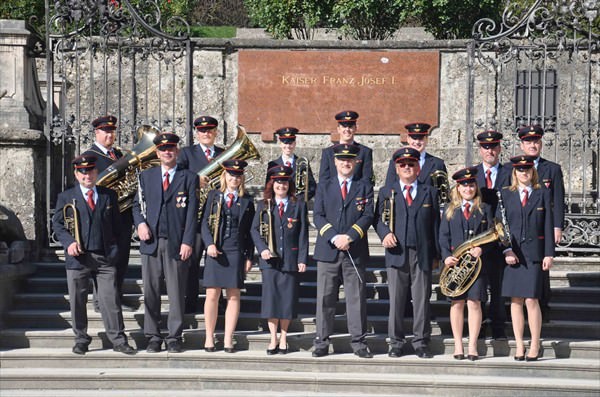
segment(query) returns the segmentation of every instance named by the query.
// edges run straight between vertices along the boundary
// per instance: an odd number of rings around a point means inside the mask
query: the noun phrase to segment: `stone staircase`
[[[376,356],[371,360],[361,360],[351,354],[345,320],[344,290],[340,291],[335,335],[332,339],[332,352],[339,353],[315,360],[310,354],[315,327],[316,267],[313,262],[301,279],[299,318],[292,322],[288,339],[291,355],[266,356],[265,352],[269,339],[265,320],[259,318],[261,286],[259,270],[253,269],[248,275],[242,298],[242,311],[236,333],[237,354],[207,353],[201,350],[204,342],[204,319],[199,306],[197,314],[186,315],[184,338],[185,353],[145,353],[146,342],[143,335],[143,301],[140,260],[138,251],[132,251],[130,267],[124,287],[124,303],[136,310],[123,313],[127,332],[132,344],[142,350],[132,358],[112,351],[104,333],[100,315],[88,305],[89,331],[93,338],[89,353],[82,357],[72,354],[70,350],[73,344],[65,273],[60,251],[49,251],[44,260],[34,264],[37,268],[35,274],[23,283],[4,322],[8,326],[0,332],[0,396],[73,396],[83,389],[87,395],[118,396],[164,396],[253,395],[259,392],[264,395],[399,395],[476,395],[486,396],[509,395],[600,395],[600,257],[558,257],[550,276],[553,294],[549,318],[542,328],[543,359],[537,362],[515,362],[512,358],[515,349],[510,323],[506,327],[509,341],[497,341],[487,338],[479,340],[478,350],[482,359],[476,362],[452,360],[453,344],[449,321],[449,305],[434,285],[431,301],[433,335],[430,347],[435,356],[432,360],[423,360],[410,355],[397,359],[387,358],[387,334],[388,294],[382,249],[372,229],[369,233],[372,259],[367,272],[369,345]],[[168,299],[163,294],[163,312],[166,318]],[[224,328],[221,315],[217,329]],[[405,324],[411,326],[410,317]]]

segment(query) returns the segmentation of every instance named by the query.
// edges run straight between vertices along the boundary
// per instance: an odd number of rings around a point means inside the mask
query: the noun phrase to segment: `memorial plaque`
[[[329,133],[334,131],[336,126],[334,115],[339,111],[351,109],[360,113],[358,134],[395,134],[405,131],[404,124],[418,121],[437,126],[439,114],[439,79],[440,57],[438,51],[293,51],[243,50],[239,52],[238,85],[238,121],[246,127],[249,132],[261,132],[264,140],[271,140],[275,130],[283,126],[295,126],[303,133]]]

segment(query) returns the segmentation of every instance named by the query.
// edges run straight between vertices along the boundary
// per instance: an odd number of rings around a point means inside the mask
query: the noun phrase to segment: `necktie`
[[[212,161],[211,150],[207,148],[205,151],[205,155],[208,162],[211,162]]]
[[[405,186],[406,193],[405,197],[406,203],[408,206],[411,206],[413,201],[411,193],[412,187],[413,186]]]
[[[285,165],[288,167],[291,167],[291,162],[290,161],[286,161]]]
[[[464,206],[464,209],[463,213],[466,220],[468,220],[470,217],[470,203],[466,202]]]
[[[486,178],[485,176],[486,186],[489,190],[490,189],[494,186],[492,186],[491,174],[491,170],[489,168],[486,172]]]
[[[115,155],[114,149],[110,149],[108,152],[111,159],[116,160],[117,160],[116,153]]]
[[[228,208],[232,208],[231,207],[233,203],[234,198],[234,194],[232,193],[230,193],[226,196],[228,197],[227,206]]]
[[[93,197],[94,193],[94,191],[90,189],[90,190],[87,191],[87,203],[90,208],[93,211],[95,209],[95,205]]]
[[[341,190],[342,199],[345,200],[347,196],[347,182],[345,179],[342,183]]]
[[[528,191],[526,188],[523,192],[522,205],[522,207],[525,207],[528,201]]]
[[[279,217],[282,218],[284,213],[284,204],[285,203],[281,202],[280,201],[278,210],[279,212]]]
[[[169,187],[170,184],[169,179],[169,173],[167,172],[165,172],[162,187],[163,185],[163,191],[166,191]]]

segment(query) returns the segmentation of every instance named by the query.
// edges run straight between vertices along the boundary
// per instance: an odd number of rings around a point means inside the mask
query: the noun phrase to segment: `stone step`
[[[399,389],[404,393],[427,393],[433,395],[464,395],[465,379],[452,374],[437,374],[432,378],[429,368],[419,373],[397,375],[400,371],[388,373],[356,372],[352,371],[331,373],[323,366],[321,371],[287,371],[279,366],[274,371],[252,371],[232,369],[197,368],[184,366],[177,368],[72,368],[67,371],[58,371],[54,368],[28,368],[26,372],[19,368],[4,369],[0,375],[4,390],[33,388],[46,390],[70,388],[83,390],[119,389],[146,390],[214,390],[216,394],[222,389],[260,392],[266,388],[283,393],[290,391],[305,391],[316,393],[346,392],[350,390],[355,394],[393,393]],[[513,376],[469,375],[468,394],[483,396],[514,395],[524,396],[541,395],[548,396],[578,396],[597,395],[598,383],[596,379],[579,379],[566,376],[559,378]],[[372,359],[370,368],[378,368],[378,359]],[[336,359],[322,359],[323,363]],[[307,358],[311,362],[317,361]]]

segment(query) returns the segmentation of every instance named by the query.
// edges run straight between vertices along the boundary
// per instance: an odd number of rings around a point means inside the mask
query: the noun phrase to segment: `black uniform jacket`
[[[313,258],[318,261],[333,262],[337,260],[339,250],[331,243],[331,239],[337,234],[348,234],[352,240],[349,251],[357,265],[368,260],[369,252],[367,238],[367,231],[373,221],[374,211],[373,203],[374,197],[373,188],[370,180],[353,180],[347,195],[346,200],[342,200],[340,185],[336,176],[318,185],[313,209],[314,221],[318,233]]]
[[[461,207],[459,207],[454,210],[452,218],[448,220],[444,211],[440,225],[439,240],[442,262],[448,257],[465,241],[473,237],[485,232],[491,227],[493,227],[493,214],[489,205],[482,203],[480,209],[472,211],[469,222],[474,228],[468,229],[468,224],[463,215]],[[491,242],[480,246],[484,253],[497,246],[497,242]]]
[[[179,167],[187,169],[195,173],[197,173],[209,163],[204,152],[199,144],[194,145],[182,148],[178,156],[177,163]],[[214,159],[224,151],[224,149],[218,146],[214,146]]]
[[[155,255],[158,244],[158,226],[162,202],[164,198],[168,222],[168,252],[172,259],[181,260],[179,255],[181,244],[194,245],[198,212],[198,201],[196,192],[198,187],[198,176],[186,169],[177,169],[170,184],[169,189],[165,192],[163,197],[161,167],[157,166],[143,171],[140,175],[140,186],[133,203],[133,209],[134,223],[136,227],[143,222],[147,222],[153,237],[147,241],[140,241],[140,254]],[[146,205],[146,219],[142,214],[140,208],[140,193]]]
[[[83,245],[82,249],[86,251],[85,241],[101,238],[104,246],[104,254],[113,266],[118,255],[117,241],[119,230],[119,212],[116,193],[110,189],[97,186],[98,199],[94,211],[90,210],[78,184],[77,185],[59,194],[57,199],[56,210],[52,220],[53,228],[56,237],[61,243],[65,250],[66,264],[66,269],[79,269],[84,268],[78,258],[70,256],[66,250],[75,240],[66,228],[63,213],[63,207],[74,200],[79,216],[79,228]]]
[[[519,191],[511,191],[506,186],[501,192],[511,235],[512,248],[521,263],[539,263],[547,256],[554,256],[555,252],[554,237],[550,190],[542,188],[533,190],[530,195],[523,214]],[[497,209],[496,217],[501,219],[500,210]]]
[[[97,157],[96,164],[99,174],[115,162],[108,154],[104,154],[104,153],[95,143],[87,150],[83,154],[87,155],[91,154]],[[123,157],[123,152],[119,148],[113,147],[114,152],[117,159]]]
[[[255,209],[252,196],[246,195],[242,197],[239,197],[234,205],[238,205],[240,209],[238,228],[239,233],[238,238],[242,255],[245,259],[252,259],[253,255],[254,247],[250,231],[255,213]],[[201,232],[202,240],[206,247],[214,243],[212,227],[209,227],[209,217],[217,213],[217,203],[221,200],[221,208],[218,238],[222,243],[225,231],[224,216],[226,202],[224,199],[224,193],[218,190],[211,190],[208,194],[201,223]],[[217,241],[217,249],[220,249],[220,245]]]
[[[316,190],[316,183],[310,164],[308,164],[308,200],[310,200],[314,197]],[[294,173],[292,174],[292,178],[295,182],[296,175],[295,173],[297,166],[298,156],[294,154],[294,160],[292,166]],[[280,165],[285,165],[281,156],[272,161]],[[297,193],[297,197],[304,197],[304,193]],[[265,183],[268,181],[268,177],[266,178]]]
[[[425,161],[423,167],[420,171],[417,179],[419,183],[423,183],[425,184],[432,185],[431,174],[437,170],[443,171],[447,173],[447,170],[444,162],[441,158],[425,153]],[[386,176],[385,185],[389,185],[389,184],[394,182],[398,179],[395,166],[395,162],[391,159],[390,159]]]
[[[360,148],[356,161],[354,172],[353,180],[364,180],[372,185],[374,181],[373,170],[373,156],[372,149],[356,142],[353,143]],[[324,183],[331,179],[337,181],[337,170],[335,166],[334,158],[333,145],[322,150],[322,154],[319,173],[319,183]]]
[[[477,184],[480,189],[482,196],[482,201],[490,205],[491,207],[492,214],[495,214],[498,201],[497,192],[506,186],[510,185],[512,169],[512,165],[505,165],[499,164],[496,179],[491,190],[486,187],[485,174],[483,166],[481,163],[477,167],[478,171],[476,178]]]
[[[436,188],[419,182],[417,188],[417,194],[412,204],[417,210],[415,226],[416,230],[416,247],[419,265],[420,269],[424,271],[430,270],[434,259],[439,258],[439,249],[438,238],[440,218],[440,213]],[[390,198],[392,189],[395,191],[394,220],[395,235],[398,241],[397,247],[385,250],[385,257],[386,267],[403,267],[406,261],[407,249],[406,243],[407,239],[406,223],[408,218],[408,210],[398,180],[392,184],[381,188],[378,197],[374,222],[374,227],[381,240],[390,232],[390,228],[382,222],[381,216],[385,199]]]
[[[544,187],[550,190],[553,210],[554,227],[564,229],[565,199],[565,194],[564,181],[561,167],[556,163],[543,158],[539,158],[537,170],[539,178],[539,183]]]
[[[308,264],[308,215],[306,203],[302,200],[298,200],[295,202],[288,200],[287,207],[282,218],[279,217],[278,209],[272,200],[271,205],[271,213],[273,229],[274,242],[276,250],[277,258],[272,258],[267,262],[260,257],[260,253],[268,248],[268,243],[261,237],[260,230],[260,222],[269,223],[267,211],[262,211],[266,206],[263,201],[259,202],[257,207],[257,211],[253,221],[251,234],[259,256],[259,265],[260,269],[273,267],[285,271],[297,271],[299,263]]]

